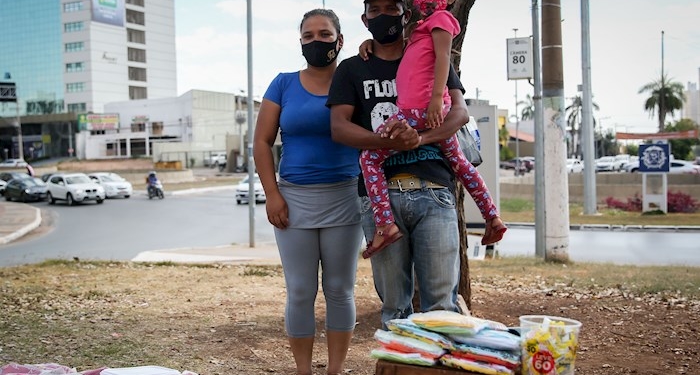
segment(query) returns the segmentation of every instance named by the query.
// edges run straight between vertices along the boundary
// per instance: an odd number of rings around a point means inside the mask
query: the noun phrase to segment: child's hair
[[[447,9],[448,3],[447,5],[447,0],[413,0],[414,8],[418,10],[418,11],[423,18],[427,17],[437,10],[443,10]]]
[[[320,15],[326,17],[331,20],[338,34],[341,34],[341,29],[340,22],[338,17],[332,10],[328,9],[318,9],[314,9],[305,13],[300,24],[300,32],[304,23],[307,19],[311,17]]]

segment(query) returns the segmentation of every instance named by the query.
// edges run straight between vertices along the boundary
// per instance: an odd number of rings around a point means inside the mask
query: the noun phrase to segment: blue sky
[[[696,26],[700,8],[700,0],[590,0],[592,84],[594,99],[601,109],[594,114],[604,128],[620,131],[643,132],[656,131],[657,125],[642,108],[646,95],[637,93],[641,86],[659,78],[661,73],[661,31],[665,31],[664,44],[664,68],[669,77],[685,86],[690,82],[698,84],[700,73],[700,29]],[[247,49],[246,0],[203,1],[199,0],[175,0],[177,42],[178,94],[194,89],[230,92],[247,91]],[[512,112],[515,106],[515,83],[506,79],[506,39],[514,37],[514,27],[519,37],[532,35],[531,0],[477,0],[472,12],[463,47],[462,80],[467,92],[464,97],[475,98],[478,88],[480,98]],[[277,73],[302,69],[305,65],[299,44],[299,22],[306,11],[323,6],[324,1],[290,0],[253,0],[253,95],[259,98]],[[582,81],[581,52],[580,1],[562,0],[565,97],[574,97]],[[346,44],[339,58],[343,59],[356,54],[358,45],[370,36],[360,19],[363,9],[362,0],[326,0],[324,5],[338,13]],[[518,81],[518,96],[520,100],[533,91],[525,81]]]

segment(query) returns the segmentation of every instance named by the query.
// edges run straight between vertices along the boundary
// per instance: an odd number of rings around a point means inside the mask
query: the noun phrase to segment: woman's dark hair
[[[303,17],[300,26],[300,32],[302,28],[305,21],[309,18],[315,16],[324,16],[331,20],[338,34],[341,34],[341,29],[340,22],[338,17],[332,10],[328,9],[313,9],[313,10],[306,12]]]

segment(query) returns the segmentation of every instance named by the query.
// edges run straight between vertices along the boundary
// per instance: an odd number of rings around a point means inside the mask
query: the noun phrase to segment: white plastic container
[[[158,366],[138,366],[140,367],[118,368],[111,368],[101,371],[101,375],[181,375],[181,372],[176,370]]]

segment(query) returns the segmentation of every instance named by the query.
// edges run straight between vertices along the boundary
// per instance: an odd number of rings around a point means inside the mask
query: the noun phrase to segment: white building
[[[698,84],[700,84],[700,68],[699,70],[699,79],[698,83],[688,82],[687,87],[686,92],[685,90],[686,100],[683,107],[682,114],[682,118],[687,118],[696,122],[694,123],[700,124],[700,91],[698,88]]]
[[[239,155],[244,146],[248,131],[247,114],[247,98],[228,93],[192,90],[178,97],[158,99],[124,101],[105,104],[104,114],[88,115],[91,119],[84,125],[85,129],[78,135],[77,148],[79,157],[94,159],[118,157],[152,156],[154,161],[182,161],[184,166],[190,165],[193,158],[196,165],[201,165],[201,161],[214,151],[226,151],[231,156]],[[255,121],[259,104],[255,104],[253,124]]]

